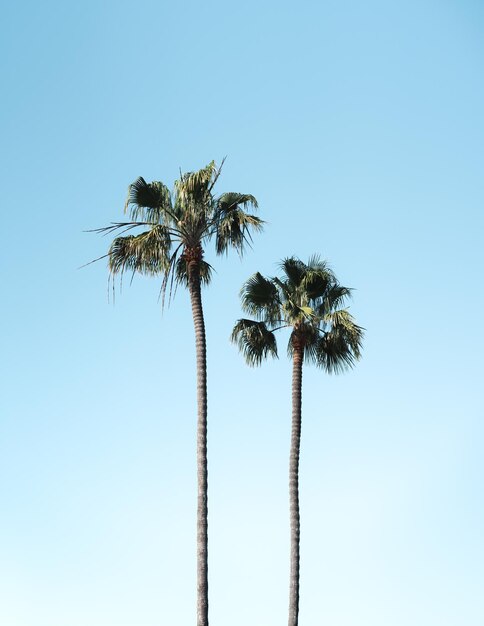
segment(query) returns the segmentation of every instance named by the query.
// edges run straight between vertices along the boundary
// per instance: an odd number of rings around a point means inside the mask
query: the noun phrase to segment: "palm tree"
[[[96,232],[120,234],[112,242],[107,255],[111,276],[138,273],[163,277],[161,288],[163,303],[168,284],[170,297],[174,285],[183,284],[189,291],[195,334],[197,373],[197,477],[198,481],[197,518],[197,626],[208,626],[208,503],[206,338],[200,285],[210,283],[212,267],[203,259],[205,243],[214,238],[216,253],[220,255],[233,248],[241,255],[251,240],[251,232],[262,230],[262,220],[247,212],[247,208],[257,208],[257,202],[253,195],[231,192],[214,196],[214,187],[220,175],[223,162],[219,168],[213,161],[197,172],[180,173],[180,178],[175,181],[173,194],[161,181],[147,182],[141,177],[129,186],[125,210],[129,215],[130,221],[112,223]]]
[[[363,329],[357,325],[347,309],[341,307],[350,295],[350,289],[340,285],[329,266],[317,256],[312,256],[307,264],[294,257],[287,258],[281,262],[282,278],[265,278],[259,273],[254,274],[241,288],[242,309],[256,319],[241,319],[235,324],[231,338],[238,346],[250,366],[257,366],[268,356],[278,357],[275,330],[290,328],[288,351],[293,363],[292,380],[292,426],[289,467],[290,529],[290,557],[289,626],[297,626],[299,609],[300,535],[299,490],[299,465],[301,430],[302,373],[303,362],[312,363],[330,373],[337,373],[351,367],[360,356],[363,334]]]

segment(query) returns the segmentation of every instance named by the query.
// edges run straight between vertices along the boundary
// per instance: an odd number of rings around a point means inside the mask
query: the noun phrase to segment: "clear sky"
[[[484,439],[482,385],[483,324],[484,6],[477,0],[389,0],[300,2],[51,2],[3,2],[0,56],[2,65],[1,166],[3,210],[0,409],[0,623],[4,626],[180,626],[195,623],[195,372],[193,332],[187,296],[182,290],[162,316],[158,295],[161,281],[138,278],[108,302],[106,263],[76,268],[106,252],[110,240],[83,231],[120,219],[127,185],[140,175],[172,184],[178,173],[228,156],[218,190],[254,193],[268,227],[244,259],[207,257],[218,269],[210,288],[204,292],[209,354],[210,613],[212,626],[278,626],[286,622],[289,549],[287,467],[290,430],[290,365],[286,356],[255,371],[247,368],[227,338],[239,312],[238,289],[253,271],[273,275],[278,260],[293,253],[304,259],[316,251],[329,260],[342,283],[355,289],[351,311],[367,330],[363,361],[349,374],[333,378],[308,367],[304,373],[301,478],[302,535],[301,626],[480,626],[484,623],[483,454]]]

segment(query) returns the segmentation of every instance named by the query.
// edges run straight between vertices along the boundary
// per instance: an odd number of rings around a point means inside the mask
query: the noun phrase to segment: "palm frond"
[[[351,289],[338,284],[329,285],[324,295],[324,296],[315,303],[315,307],[318,314],[322,318],[333,311],[338,309],[345,304],[346,301],[352,297],[352,291]]]
[[[306,296],[308,300],[314,303],[318,302],[318,300],[325,298],[328,292],[337,282],[333,272],[326,266],[322,267],[320,263],[320,267],[312,267],[308,265],[300,281],[300,289]]]
[[[211,183],[217,174],[217,166],[213,160],[207,166],[195,172],[188,172],[181,174],[180,178],[175,182],[175,186],[179,202],[184,203],[190,202],[201,203],[206,201]]]
[[[160,288],[159,298],[161,298],[162,305],[162,309],[164,309],[166,296],[166,292],[169,284],[170,285],[169,296],[169,304],[172,297],[173,291],[173,287],[175,279],[176,268],[178,257],[179,259],[180,250],[183,246],[182,242],[178,244],[175,249],[171,254],[169,258],[166,271],[163,274],[163,279]],[[176,284],[175,286],[175,292],[176,290]]]
[[[146,182],[143,177],[140,177],[128,187],[128,194],[125,206],[125,212],[129,211],[130,215],[133,220],[143,219],[153,223],[157,223],[168,216],[172,209],[171,195],[169,190],[161,181]]]
[[[354,363],[360,358],[364,333],[364,329],[355,323],[354,319],[347,309],[340,309],[325,315],[324,322],[329,326],[329,330],[319,339],[317,347],[317,364],[330,373],[338,373],[348,368],[353,367]]]
[[[237,344],[247,363],[251,366],[259,366],[263,359],[270,355],[277,359],[277,346],[274,333],[270,331],[264,323],[246,319],[239,319],[235,325],[231,335],[231,341]]]
[[[216,205],[217,210],[221,216],[225,215],[231,211],[241,207],[245,210],[251,208],[258,209],[258,204],[256,199],[253,195],[234,192],[226,192],[217,198]]]
[[[324,320],[325,323],[330,324],[331,328],[337,328],[344,332],[349,336],[357,336],[363,333],[363,329],[357,325],[353,317],[347,309],[337,309],[325,315]]]
[[[177,226],[188,246],[196,246],[202,239],[211,237],[211,226],[213,222],[215,210],[211,189],[220,171],[213,161],[204,168],[196,172],[181,173],[180,177],[175,183],[174,213],[177,221]]]
[[[217,254],[222,254],[227,253],[230,247],[234,248],[239,254],[243,255],[246,245],[250,246],[252,239],[252,232],[261,232],[264,222],[256,216],[246,213],[241,208],[234,208],[224,214],[216,221],[215,232],[216,239],[215,244]]]
[[[214,213],[214,231],[216,238],[216,250],[218,254],[228,253],[229,247],[234,247],[241,255],[246,244],[250,245],[251,237],[251,230],[259,232],[262,228],[263,221],[254,215],[248,214],[245,209],[252,207],[257,209],[258,205],[255,197],[249,194],[243,194],[235,192],[228,192],[223,194],[215,200]]]
[[[242,304],[242,309],[247,313],[270,324],[275,323],[281,320],[281,305],[277,288],[271,280],[267,279],[257,272],[245,282],[240,292]]]
[[[332,271],[328,264],[326,260],[322,258],[320,254],[315,253],[309,257],[308,262],[306,265],[307,269],[317,272],[330,272],[332,275]]]
[[[349,346],[340,335],[331,332],[320,338],[315,350],[315,360],[316,364],[330,374],[338,374],[353,367],[358,357],[352,351]]]
[[[305,273],[307,267],[304,262],[294,256],[285,258],[280,264],[280,268],[281,268],[285,275],[285,280],[281,281],[282,282],[288,283],[294,288],[298,287]]]
[[[139,228],[146,227],[151,227],[153,223],[144,221],[133,221],[129,222],[113,222],[109,225],[104,227],[92,229],[85,232],[95,232],[103,235],[103,236],[117,232],[118,236],[125,232]]]
[[[171,244],[171,238],[164,225],[158,225],[136,236],[131,235],[115,238],[108,251],[109,261],[109,268],[112,274],[122,274],[127,271],[138,272],[144,274],[154,275],[165,272],[169,265],[169,252]]]

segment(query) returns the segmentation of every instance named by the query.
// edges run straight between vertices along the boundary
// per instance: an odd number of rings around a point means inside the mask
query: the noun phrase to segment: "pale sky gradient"
[[[301,479],[302,535],[301,626],[481,626],[484,622],[484,519],[483,326],[484,6],[476,0],[269,2],[46,2],[2,3],[2,143],[1,162],[3,219],[0,467],[0,622],[4,626],[184,626],[195,623],[195,373],[193,333],[187,295],[181,290],[163,316],[157,299],[160,281],[138,278],[108,303],[106,264],[76,268],[106,252],[110,240],[82,232],[120,219],[127,187],[138,175],[172,184],[178,173],[229,156],[217,190],[254,193],[267,227],[245,259],[207,257],[217,268],[211,288],[204,292],[209,354],[210,626],[279,626],[287,621],[288,557],[287,465],[290,430],[290,366],[282,348],[280,360],[253,371],[247,368],[227,338],[239,310],[239,286],[255,270],[272,275],[281,256],[320,254],[329,260],[342,283],[355,288],[352,312],[367,330],[363,360],[352,373],[334,378],[307,367],[304,374]]]

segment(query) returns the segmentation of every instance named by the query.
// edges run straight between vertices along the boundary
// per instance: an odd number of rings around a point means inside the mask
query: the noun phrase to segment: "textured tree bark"
[[[302,382],[302,370],[304,347],[295,341],[293,355],[292,396],[292,422],[289,470],[290,527],[290,576],[289,599],[289,613],[288,626],[297,626],[298,622],[299,604],[300,547],[300,522],[299,499],[299,465],[301,430]]]
[[[189,282],[189,290],[195,333],[197,373],[197,468],[198,488],[197,511],[197,626],[208,626],[208,476],[207,453],[207,379],[206,356],[206,339],[201,294],[199,267],[198,263],[192,261],[188,266]]]

